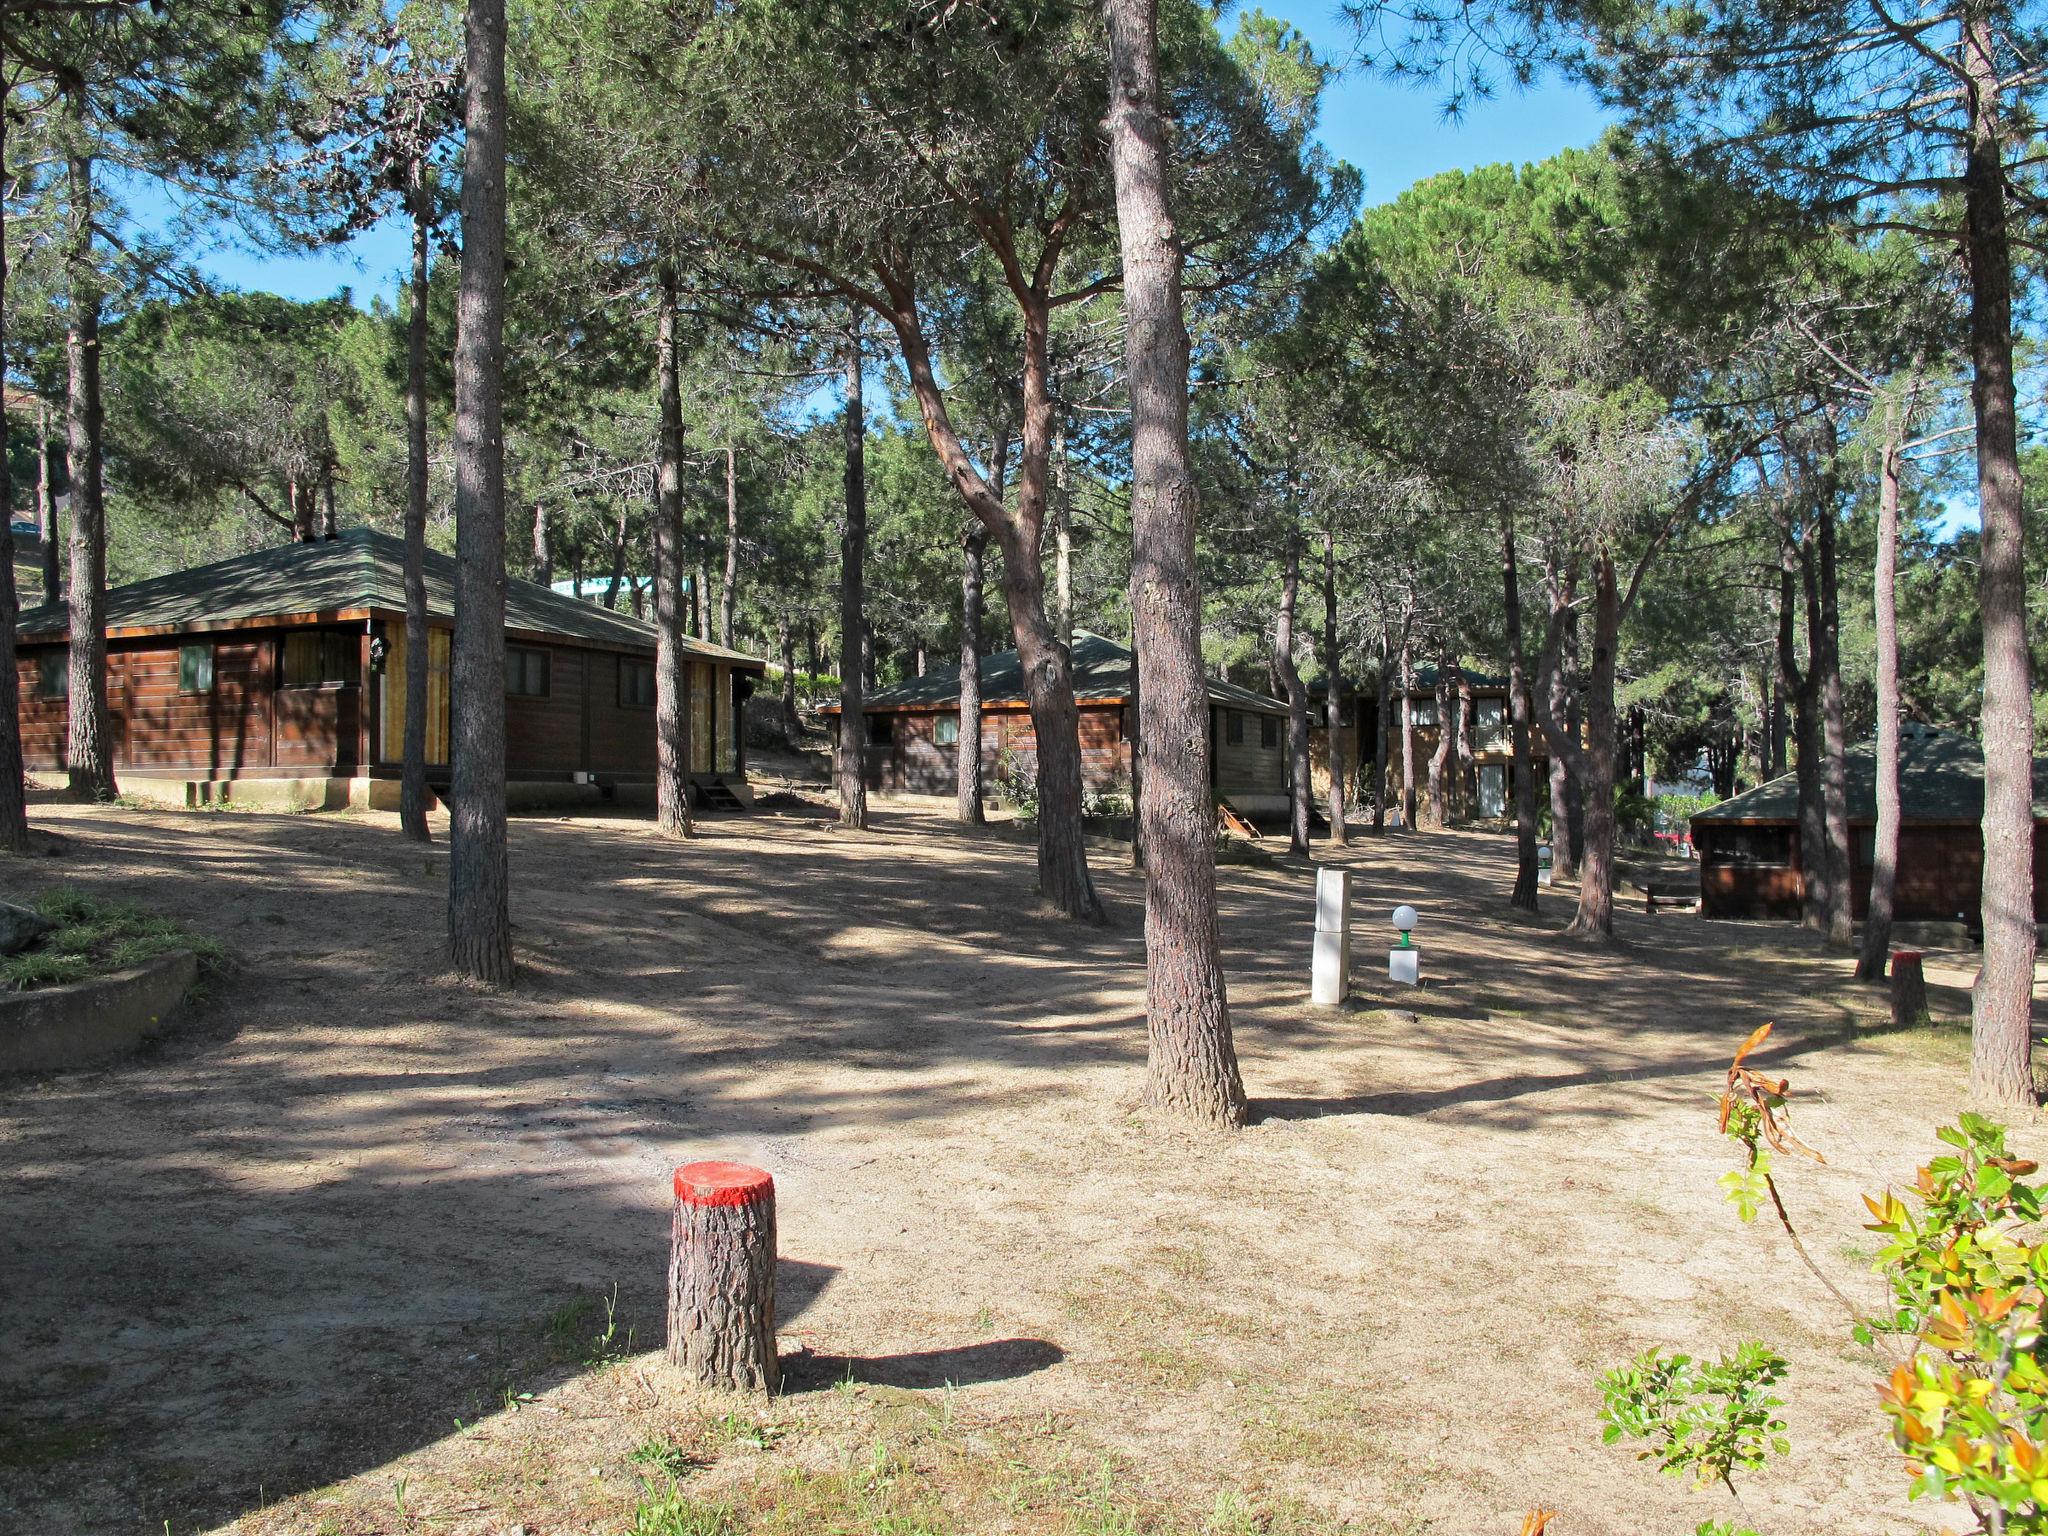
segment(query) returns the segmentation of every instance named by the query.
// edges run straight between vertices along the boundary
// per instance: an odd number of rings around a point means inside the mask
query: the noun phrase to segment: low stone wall
[[[177,951],[125,970],[83,982],[16,993],[0,993],[0,1071],[46,1070],[85,1065],[129,1052],[158,1029],[197,979],[197,959],[191,951]]]

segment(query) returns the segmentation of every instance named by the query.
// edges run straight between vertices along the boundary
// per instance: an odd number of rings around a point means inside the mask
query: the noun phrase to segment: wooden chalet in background
[[[959,670],[942,668],[878,691],[862,702],[868,737],[865,761],[869,787],[896,793],[951,795],[956,787]],[[1232,684],[1211,679],[1206,682],[1210,711],[1212,788],[1248,817],[1286,814],[1286,705]],[[1132,729],[1132,654],[1128,648],[1093,633],[1077,632],[1072,646],[1073,680],[1078,709],[1084,787],[1094,792],[1129,791]],[[985,656],[981,669],[984,772],[992,779],[1004,754],[1035,772],[1036,739],[1016,650]],[[836,704],[824,711],[837,720]]]
[[[1512,758],[1508,680],[1466,668],[1462,671],[1470,693],[1464,727],[1472,748],[1475,768],[1474,808],[1481,818],[1498,818],[1512,815]],[[1351,785],[1370,777],[1376,753],[1379,709],[1376,685],[1346,683],[1342,691],[1336,739]],[[1418,795],[1426,790],[1428,763],[1441,734],[1435,690],[1437,668],[1418,665],[1408,697],[1412,706]],[[1402,792],[1402,758],[1400,738],[1401,689],[1397,677],[1388,691],[1387,795],[1390,803],[1398,803]],[[1320,720],[1312,729],[1311,752],[1316,765],[1319,794],[1326,785],[1329,742],[1327,684],[1320,681],[1309,688]],[[1541,794],[1549,776],[1549,754],[1542,733],[1531,725],[1531,760]],[[1459,707],[1459,692],[1453,687],[1453,708]]]
[[[405,681],[403,543],[389,535],[359,527],[327,541],[272,548],[112,589],[108,595],[108,688],[117,773],[124,788],[187,804],[232,800],[311,806],[395,807],[402,754]],[[623,786],[651,786],[655,766],[653,626],[521,580],[506,581],[507,798],[529,804],[608,796]],[[704,795],[746,795],[742,707],[766,663],[706,642],[689,640],[692,778]],[[66,604],[26,610],[18,625],[23,743],[31,772],[66,767],[68,660]],[[429,616],[427,747],[430,781],[444,789],[448,775],[454,560],[429,549],[425,567]]]
[[[1965,921],[1975,928],[1981,907],[1983,760],[1981,745],[1966,736],[1911,722],[1902,727],[1900,762],[1902,818],[1894,914],[1903,921]],[[1796,774],[1788,773],[1695,815],[1690,826],[1699,861],[1703,915],[1728,918],[1798,918],[1805,884]],[[1868,910],[1875,823],[1875,743],[1864,742],[1845,753],[1852,866],[1852,913],[1860,921]],[[2048,920],[2048,759],[2034,760],[2034,914],[2037,921]]]

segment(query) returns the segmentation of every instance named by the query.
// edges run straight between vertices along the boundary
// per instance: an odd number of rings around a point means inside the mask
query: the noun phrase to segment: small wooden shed
[[[865,760],[870,787],[894,793],[951,795],[956,786],[959,670],[942,668],[878,691],[862,703],[868,738]],[[1229,683],[1209,678],[1211,780],[1215,791],[1248,816],[1281,815],[1287,811],[1285,704]],[[1130,649],[1099,635],[1077,631],[1072,648],[1073,677],[1078,713],[1084,787],[1099,794],[1129,789],[1130,778],[1133,664]],[[984,773],[992,779],[1005,758],[1035,773],[1037,744],[1016,650],[984,656],[981,668]]]
[[[402,754],[406,672],[402,540],[359,527],[331,540],[272,548],[116,588],[107,593],[107,683],[117,777],[126,785],[188,803],[235,799],[304,805],[395,806]],[[653,781],[655,629],[633,618],[517,580],[506,581],[506,723],[508,795],[516,804],[578,799]],[[766,663],[706,642],[690,640],[692,776],[704,789],[719,782],[744,797],[745,752],[739,712]],[[30,771],[65,769],[68,740],[68,613],[57,603],[23,612],[18,627],[22,738]],[[448,776],[454,560],[430,549],[425,564],[429,616],[427,742],[430,782],[445,788]]]
[[[1976,740],[1934,727],[1910,723],[1902,728],[1900,752],[1901,824],[1895,915],[1903,921],[1977,921],[1981,904],[1983,753]],[[1706,916],[1733,918],[1797,918],[1805,888],[1796,775],[1788,773],[1695,815],[1690,826],[1700,865],[1702,911]],[[1852,911],[1859,920],[1867,914],[1875,833],[1875,743],[1866,741],[1845,753],[1852,867]],[[2034,911],[2037,921],[2048,918],[2048,759],[2034,760]]]

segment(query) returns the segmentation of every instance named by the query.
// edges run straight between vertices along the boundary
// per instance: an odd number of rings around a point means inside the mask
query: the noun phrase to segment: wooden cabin
[[[862,702],[867,732],[866,769],[869,787],[893,793],[951,796],[956,790],[959,670],[955,667],[936,670],[878,691]],[[1211,780],[1214,791],[1247,816],[1285,815],[1287,808],[1285,704],[1213,678],[1206,683],[1210,709]],[[1080,631],[1071,646],[1085,789],[1096,793],[1129,792],[1133,720],[1131,650],[1101,636]],[[991,785],[1006,758],[1035,773],[1036,739],[1016,650],[982,658],[983,772]]]
[[[1464,726],[1472,747],[1475,771],[1473,810],[1483,819],[1512,816],[1513,761],[1509,680],[1467,668],[1463,674],[1471,686],[1470,708]],[[1369,784],[1376,755],[1379,709],[1377,685],[1346,683],[1341,691],[1336,738],[1350,782]],[[1427,765],[1441,735],[1435,691],[1436,667],[1417,666],[1409,696],[1412,711],[1418,796],[1427,793]],[[1312,714],[1311,753],[1317,768],[1318,794],[1326,792],[1330,732],[1326,682],[1311,685]],[[1391,804],[1400,801],[1402,781],[1400,729],[1401,690],[1397,681],[1388,692],[1387,798]],[[1549,754],[1542,733],[1532,723],[1530,736],[1532,765],[1541,795],[1548,780]]]
[[[396,807],[405,703],[404,548],[396,537],[357,527],[332,540],[272,548],[112,589],[107,596],[108,691],[117,779],[126,790],[187,804],[234,800],[284,805]],[[515,804],[574,802],[654,780],[654,628],[636,619],[521,581],[506,581],[506,721],[508,797]],[[745,797],[745,751],[740,712],[766,663],[709,643],[690,640],[692,775],[701,795]],[[22,733],[30,771],[61,771],[67,766],[68,610],[57,603],[27,610],[18,625]],[[429,617],[427,743],[430,782],[444,790],[449,779],[450,673],[455,563],[429,549],[425,565]]]
[[[1981,907],[1983,760],[1981,745],[1966,736],[1923,725],[1903,726],[1900,749],[1901,827],[1894,914],[1902,921],[1965,921],[1975,928]],[[1798,918],[1805,886],[1796,775],[1788,773],[1695,815],[1690,826],[1700,865],[1702,913],[1713,918]],[[1866,741],[1845,753],[1852,867],[1852,912],[1859,921],[1867,914],[1875,833],[1875,743]],[[2034,909],[2037,922],[2048,918],[2048,759],[2034,760]]]

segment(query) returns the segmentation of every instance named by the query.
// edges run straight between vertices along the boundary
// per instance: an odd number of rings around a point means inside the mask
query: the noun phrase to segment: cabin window
[[[38,657],[38,697],[48,700],[67,699],[69,694],[69,658],[66,649],[42,652]]]
[[[1733,826],[1715,829],[1700,850],[1705,863],[1756,868],[1787,868],[1793,863],[1794,828],[1787,826]]]
[[[895,721],[893,714],[871,714],[864,716],[868,744],[872,746],[893,746]]]
[[[543,650],[507,647],[506,656],[506,688],[510,696],[543,698],[550,695],[550,654]]]
[[[210,644],[182,645],[179,650],[179,692],[188,694],[207,693],[212,691],[214,684],[214,651]]]
[[[655,668],[652,662],[624,659],[620,663],[619,686],[619,703],[621,707],[638,708],[652,708],[656,700]]]
[[[1234,746],[1242,745],[1244,740],[1244,717],[1236,711],[1226,711],[1225,718],[1226,744]]]
[[[1504,699],[1480,699],[1475,701],[1475,746],[1480,751],[1494,751],[1503,749]]]
[[[1279,738],[1277,718],[1270,716],[1261,716],[1261,749],[1271,750],[1277,748]]]
[[[1410,703],[1412,725],[1417,728],[1434,728],[1440,723],[1435,699],[1416,699]]]
[[[304,687],[349,681],[351,673],[350,661],[355,637],[334,632],[302,631],[286,635],[283,664],[283,686]]]
[[[937,746],[952,746],[958,743],[960,731],[960,716],[956,713],[936,715],[934,722],[933,740]]]

